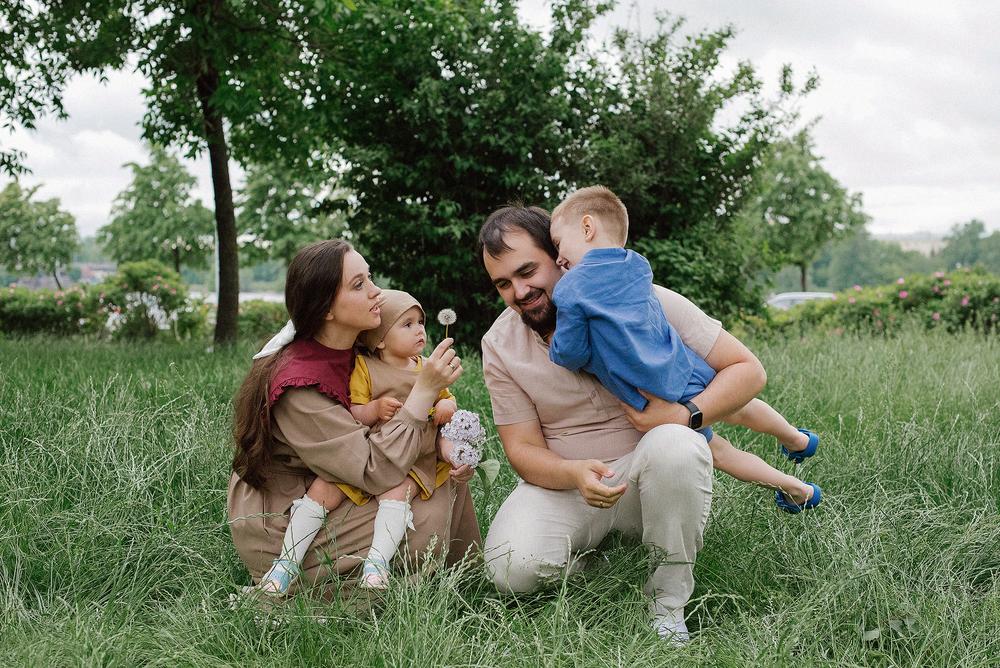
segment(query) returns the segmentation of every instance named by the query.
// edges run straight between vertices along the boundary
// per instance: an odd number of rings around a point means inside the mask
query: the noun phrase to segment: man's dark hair
[[[487,218],[480,230],[478,238],[477,251],[480,262],[484,262],[484,251],[494,258],[513,249],[503,240],[506,234],[519,230],[523,231],[531,237],[537,247],[544,251],[554,260],[559,256],[550,236],[550,217],[548,212],[539,207],[526,207],[520,203],[514,203],[495,211]]]

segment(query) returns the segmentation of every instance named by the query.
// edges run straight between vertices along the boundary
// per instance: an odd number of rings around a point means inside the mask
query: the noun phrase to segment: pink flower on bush
[[[856,291],[861,291],[862,289],[860,285],[855,284],[852,288]]]
[[[901,285],[905,283],[905,279],[903,277],[899,277],[897,280],[897,284]]]
[[[946,279],[941,283],[946,287],[951,285],[952,281],[950,279]]]
[[[934,312],[931,317],[932,317],[932,320],[937,321],[939,321],[941,316],[939,312]]]
[[[60,299],[56,302],[58,306],[60,306],[64,304],[63,300]]]
[[[856,300],[853,296],[848,298],[848,302],[851,304],[857,303],[856,302]]]
[[[944,272],[940,271],[936,271],[938,272],[934,272],[934,277],[937,278],[943,278],[944,276]]]
[[[904,290],[898,293],[899,298],[902,299],[906,299],[908,296],[908,291]]]
[[[153,291],[159,289],[160,285],[157,283],[152,286]]]
[[[964,295],[961,301],[961,305],[962,307],[966,307],[970,304],[970,299],[968,295]]]
[[[932,291],[936,294],[940,294],[941,291],[939,287],[935,284],[936,285],[932,286]]]

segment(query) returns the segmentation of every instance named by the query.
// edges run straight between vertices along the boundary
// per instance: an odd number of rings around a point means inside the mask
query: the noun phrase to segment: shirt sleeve
[[[536,407],[526,392],[514,381],[492,343],[485,338],[482,343],[482,358],[484,379],[492,405],[494,425],[514,424],[538,419]]]
[[[710,317],[688,299],[677,293],[660,286],[654,285],[654,290],[668,321],[678,333],[685,344],[703,359],[708,356],[715,344],[722,329],[721,322]]]
[[[589,321],[579,301],[564,299],[558,304],[556,329],[550,341],[550,359],[555,363],[572,371],[576,371],[587,365],[591,357],[591,349],[589,333]]]
[[[398,485],[406,476],[420,454],[426,439],[427,420],[414,417],[404,406],[373,435],[367,427],[357,422],[344,406],[310,388],[287,389],[272,410],[272,416],[283,437],[307,467],[323,480],[350,484],[374,495],[380,494]]]
[[[369,371],[362,355],[358,355],[356,359],[354,368],[349,381],[350,398],[352,405],[362,405],[370,403],[372,399],[372,385]]]

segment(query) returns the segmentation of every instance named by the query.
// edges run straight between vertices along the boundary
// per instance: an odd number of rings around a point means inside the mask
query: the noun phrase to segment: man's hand
[[[688,427],[690,417],[690,413],[684,405],[667,401],[659,397],[650,394],[640,389],[640,393],[649,400],[647,407],[641,412],[624,403],[621,404],[628,420],[634,428],[643,433],[663,424],[677,424]]]
[[[433,419],[435,426],[440,426],[449,422],[452,418],[457,409],[457,405],[455,401],[451,399],[442,399],[435,403]]]
[[[589,505],[600,508],[609,508],[617,502],[627,489],[627,482],[611,488],[601,481],[616,474],[600,460],[577,460],[573,462],[573,479],[580,494]]]
[[[379,399],[375,400],[377,406],[376,410],[379,421],[384,422],[390,420],[403,405],[400,401],[394,398],[386,396]]]

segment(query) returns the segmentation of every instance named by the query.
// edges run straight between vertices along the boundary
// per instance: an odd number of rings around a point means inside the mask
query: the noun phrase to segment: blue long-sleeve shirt
[[[620,248],[603,248],[589,251],[578,264],[561,278],[554,289],[553,300],[557,308],[557,326],[550,343],[550,357],[552,361],[571,370],[584,370],[596,376],[602,384],[618,398],[637,410],[643,410],[649,402],[638,392],[638,388],[669,401],[682,401],[699,394],[716,373],[702,358],[687,347],[667,320],[652,288],[652,273],[648,260],[633,251]]]

